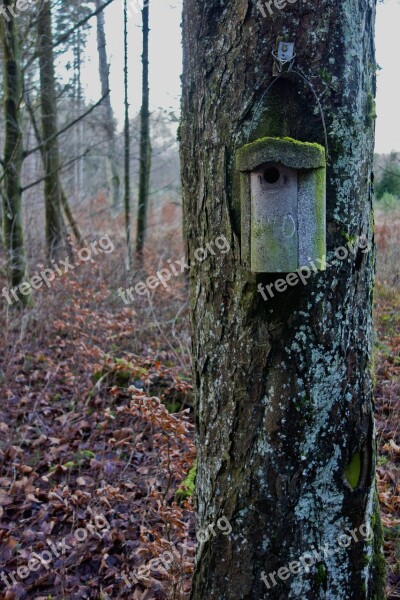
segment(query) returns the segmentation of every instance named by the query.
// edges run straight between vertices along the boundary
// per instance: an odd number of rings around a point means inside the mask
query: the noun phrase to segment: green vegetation
[[[181,501],[193,496],[195,488],[195,482],[197,471],[197,461],[195,460],[185,479],[184,479],[179,487],[176,492],[175,496],[177,501]]]
[[[392,194],[387,192],[384,192],[382,196],[378,200],[378,205],[382,210],[390,212],[399,206],[399,198]]]
[[[397,153],[393,152],[384,160],[383,165],[379,165],[376,171],[377,179],[375,186],[375,190],[376,198],[380,201],[384,201],[388,208],[392,208],[398,206],[400,195],[400,166]]]

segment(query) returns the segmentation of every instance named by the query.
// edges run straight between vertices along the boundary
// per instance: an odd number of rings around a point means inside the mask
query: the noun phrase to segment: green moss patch
[[[241,172],[249,171],[266,162],[278,162],[283,164],[288,167],[299,169],[314,169],[326,166],[326,159],[324,147],[317,143],[303,142],[287,137],[280,138],[270,137],[263,137],[243,146],[237,151],[236,158],[236,168]]]
[[[356,489],[358,485],[360,477],[361,471],[361,457],[360,453],[354,454],[350,463],[345,469],[344,474],[347,481],[352,488],[352,489]]]

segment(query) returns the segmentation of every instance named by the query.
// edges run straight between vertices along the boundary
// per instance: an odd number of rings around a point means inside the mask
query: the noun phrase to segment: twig
[[[36,181],[31,183],[24,187],[20,188],[21,192],[24,192],[29,189],[37,185],[46,179],[47,177],[52,175],[60,171],[64,168],[86,156],[89,152],[91,150],[87,149],[84,153],[64,163],[50,173],[47,174],[42,177]]]
[[[113,2],[113,0],[108,0],[94,11],[80,21],[65,33],[58,38],[53,45],[53,49],[65,41],[71,35],[76,31],[76,29],[82,26],[92,18],[104,10],[107,6]]]
[[[106,94],[84,113],[64,127],[52,136],[46,140],[45,140],[39,145],[31,149],[24,152],[23,157],[24,159],[36,151],[41,150],[43,146],[63,133],[69,129],[92,112],[95,108],[101,104],[103,100],[107,97],[110,92],[109,89]]]

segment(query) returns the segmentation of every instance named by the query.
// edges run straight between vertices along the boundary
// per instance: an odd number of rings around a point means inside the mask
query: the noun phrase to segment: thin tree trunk
[[[375,59],[373,42],[375,2],[353,0],[287,3],[281,11],[271,2],[256,5],[243,0],[220,1],[214,0],[184,0],[183,33],[184,60],[181,147],[185,231],[191,271],[191,295],[198,454],[197,491],[197,526],[203,530],[211,525],[216,533],[199,545],[191,599],[246,600],[321,599],[337,600],[384,599],[384,573],[379,508],[375,492],[375,448],[371,378],[372,306],[374,256],[371,180],[374,138]],[[282,274],[253,275],[241,263],[241,208],[235,157],[239,147],[265,136],[283,136],[324,145],[324,131],[314,93],[301,76],[302,72],[323,103],[331,158],[327,166],[327,262],[333,263],[336,249],[365,234],[373,248],[368,253],[356,248],[356,253],[296,285],[264,301],[257,286],[275,283]],[[299,70],[274,80],[272,50],[284,31],[286,41],[295,43],[295,68]],[[329,552],[307,569],[279,571],[294,561],[328,544]],[[359,533],[343,548],[337,539],[364,524],[372,526],[372,542]],[[230,252],[219,252],[213,244],[221,234],[230,242]],[[224,536],[215,523],[225,515],[233,531]],[[202,262],[195,250],[214,248]]]
[[[60,179],[61,202],[65,215],[77,242],[79,246],[83,246],[84,240],[81,235],[78,225],[73,215],[72,210]],[[33,129],[43,162],[43,166],[45,166],[45,157],[44,148],[42,144],[43,143],[32,105],[31,104],[27,93],[25,102],[29,113]]]
[[[142,263],[143,259],[143,251],[146,234],[147,222],[147,215],[149,192],[149,184],[151,164],[150,125],[149,100],[149,49],[148,45],[149,41],[149,0],[144,5],[142,11],[142,26],[143,40],[142,63],[142,103],[140,117],[140,146],[139,185],[138,202],[137,225],[136,252],[139,267]]]
[[[48,256],[52,258],[58,255],[64,243],[62,214],[61,209],[61,193],[59,175],[59,153],[58,138],[54,137],[57,132],[57,112],[55,82],[54,59],[52,41],[51,6],[49,2],[42,0],[39,11],[38,24],[40,72],[42,123],[42,135],[44,143],[45,172],[46,176],[44,190],[45,188],[46,238]]]
[[[126,266],[128,271],[131,266],[131,219],[130,196],[130,141],[129,118],[128,79],[128,23],[127,0],[124,0],[124,111],[125,115],[124,122],[124,136],[125,140],[124,157],[124,176],[125,186],[124,195],[125,199],[124,203],[125,207],[125,224],[127,251],[127,255]]]
[[[108,94],[104,101],[104,109],[105,117],[104,126],[107,138],[107,158],[111,176],[112,204],[114,211],[117,211],[120,203],[119,197],[120,195],[120,182],[117,164],[115,137],[115,125],[111,102],[110,94]],[[107,58],[104,18],[104,11],[99,11],[97,15],[97,38],[99,62],[99,70],[102,93],[102,97],[110,90],[109,78],[109,66]],[[102,3],[101,0],[95,0],[96,9],[100,9]]]
[[[5,124],[4,159],[3,167],[4,171],[3,198],[3,214],[4,242],[9,262],[8,263],[9,280],[12,287],[20,286],[26,279],[27,271],[24,242],[22,215],[21,186],[20,178],[23,159],[23,148],[22,133],[20,123],[20,107],[22,100],[22,77],[20,59],[20,51],[16,19],[9,18],[8,20],[3,16],[1,20],[1,37],[3,52],[4,78],[3,80],[5,100],[4,106]],[[30,296],[21,294],[20,298],[25,304],[29,303]],[[14,4],[9,0],[4,0],[3,5],[6,9]]]
[[[61,204],[68,222],[71,228],[73,234],[79,246],[84,246],[84,240],[81,235],[79,228],[75,219],[74,218],[70,204],[63,188],[61,183]]]
[[[74,68],[75,72],[74,79],[74,86],[75,104],[76,118],[80,117],[82,113],[82,105],[83,107],[82,96],[81,67],[81,30],[78,28],[74,37],[75,41],[74,48]],[[83,158],[78,158],[75,164],[75,196],[78,203],[81,202],[83,194]],[[79,120],[74,128],[75,136],[75,151],[78,157],[79,156],[83,143],[83,121]]]

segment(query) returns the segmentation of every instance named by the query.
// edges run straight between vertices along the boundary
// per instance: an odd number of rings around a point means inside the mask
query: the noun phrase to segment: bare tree
[[[120,191],[120,181],[118,172],[115,139],[115,124],[110,95],[106,93],[110,90],[109,77],[109,64],[107,58],[106,42],[104,18],[104,12],[101,8],[102,4],[101,0],[95,0],[96,9],[98,10],[97,15],[97,39],[99,62],[99,71],[101,84],[102,94],[105,98],[103,107],[104,109],[104,128],[107,140],[107,156],[111,177],[112,203],[114,211],[118,210]]]
[[[52,258],[58,254],[64,242],[64,227],[61,209],[61,189],[59,175],[60,164],[57,131],[57,105],[55,84],[54,60],[51,15],[51,3],[41,0],[38,18],[38,37],[40,72],[40,88],[42,120],[43,153],[45,164],[45,202],[46,224],[46,239],[48,256]]]
[[[3,214],[4,242],[9,261],[9,279],[12,286],[18,286],[26,280],[26,264],[22,217],[21,186],[21,170],[23,159],[23,151],[22,134],[20,120],[20,108],[22,100],[22,77],[20,59],[20,50],[17,26],[17,20],[3,15],[0,19],[0,30],[3,53],[4,76],[3,80],[5,100],[4,107],[5,127],[4,157],[2,164],[4,172],[3,177],[4,182],[2,191],[3,199]],[[6,10],[14,4],[10,0],[3,0],[3,6]],[[21,294],[20,298],[25,303],[29,303],[29,294]]]
[[[143,4],[142,15],[142,30],[143,40],[142,63],[142,101],[140,117],[140,148],[139,171],[139,185],[138,202],[137,225],[136,251],[138,264],[141,265],[143,257],[143,251],[146,233],[147,223],[147,215],[149,192],[149,185],[151,162],[150,127],[149,98],[149,0]]]
[[[127,252],[127,257],[126,262],[127,270],[129,270],[131,265],[131,217],[130,194],[130,141],[129,118],[128,78],[128,15],[127,0],[124,0],[124,145],[124,181],[125,185],[124,194],[125,225]]]

